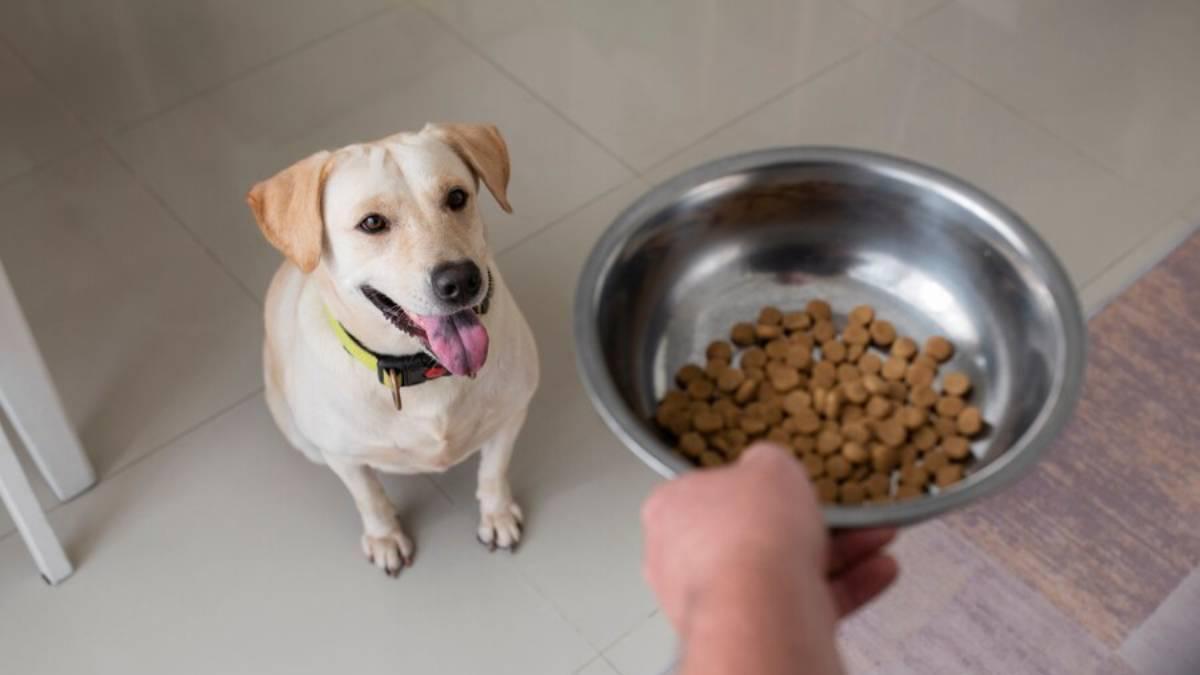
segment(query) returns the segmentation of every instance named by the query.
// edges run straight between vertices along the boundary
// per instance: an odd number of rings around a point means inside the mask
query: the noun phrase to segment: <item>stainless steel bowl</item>
[[[656,187],[621,214],[597,244],[582,273],[576,298],[575,326],[579,367],[594,404],[618,437],[653,469],[670,478],[694,467],[671,449],[651,421],[656,403],[682,364],[701,360],[706,345],[739,321],[752,321],[764,304],[800,309],[811,298],[829,299],[842,322],[851,306],[867,303],[919,342],[936,333],[949,337],[958,349],[948,368],[968,372],[976,386],[973,396],[990,427],[973,445],[974,460],[964,481],[933,496],[896,504],[826,507],[826,520],[833,527],[859,527],[917,521],[968,503],[1003,486],[1030,469],[1068,419],[1079,397],[1085,354],[1085,333],[1080,308],[1066,273],[1044,243],[1019,216],[982,192],[945,173],[905,160],[857,150],[799,147],[759,151],[711,162]]]

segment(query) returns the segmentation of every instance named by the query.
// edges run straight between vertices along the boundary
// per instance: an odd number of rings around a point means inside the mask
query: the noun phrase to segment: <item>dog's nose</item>
[[[473,261],[466,260],[440,264],[433,271],[431,275],[432,286],[437,297],[445,302],[457,305],[463,305],[475,301],[483,282],[481,270]]]

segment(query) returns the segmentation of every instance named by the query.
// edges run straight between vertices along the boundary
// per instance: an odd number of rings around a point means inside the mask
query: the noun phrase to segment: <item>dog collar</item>
[[[328,307],[324,307],[324,312],[332,330],[342,347],[351,357],[376,373],[377,380],[390,390],[397,410],[402,408],[400,389],[404,387],[415,386],[432,380],[450,376],[449,371],[432,356],[425,351],[403,355],[390,355],[376,353],[365,346],[356,338],[333,316]],[[486,314],[489,308],[494,286],[492,276],[489,269],[489,286],[487,294],[479,306],[480,315]]]

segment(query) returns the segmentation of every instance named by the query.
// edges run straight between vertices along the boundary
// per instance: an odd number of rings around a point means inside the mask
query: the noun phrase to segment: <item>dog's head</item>
[[[402,133],[377,141],[312,155],[253,187],[246,198],[265,237],[302,271],[324,270],[346,303],[372,312],[423,343],[451,373],[474,375],[487,359],[488,336],[477,315],[491,282],[488,270],[490,256],[478,205],[480,182],[487,187],[500,206],[511,213],[506,194],[510,164],[505,142],[493,125],[431,124],[416,133]]]

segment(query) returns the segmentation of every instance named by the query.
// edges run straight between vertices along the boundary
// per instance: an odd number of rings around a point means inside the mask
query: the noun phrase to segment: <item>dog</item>
[[[392,577],[412,563],[415,547],[401,527],[376,472],[409,474],[444,471],[480,451],[477,490],[480,512],[477,539],[491,549],[514,549],[522,536],[522,512],[512,494],[506,471],[540,377],[536,341],[492,257],[479,207],[480,182],[508,213],[509,154],[505,141],[493,125],[427,124],[423,129],[311,155],[252,187],[246,199],[263,234],[286,258],[272,279],[265,304],[264,374],[265,397],[274,420],[288,441],[314,462],[326,464],[348,488],[363,522],[362,549],[368,560]]]

